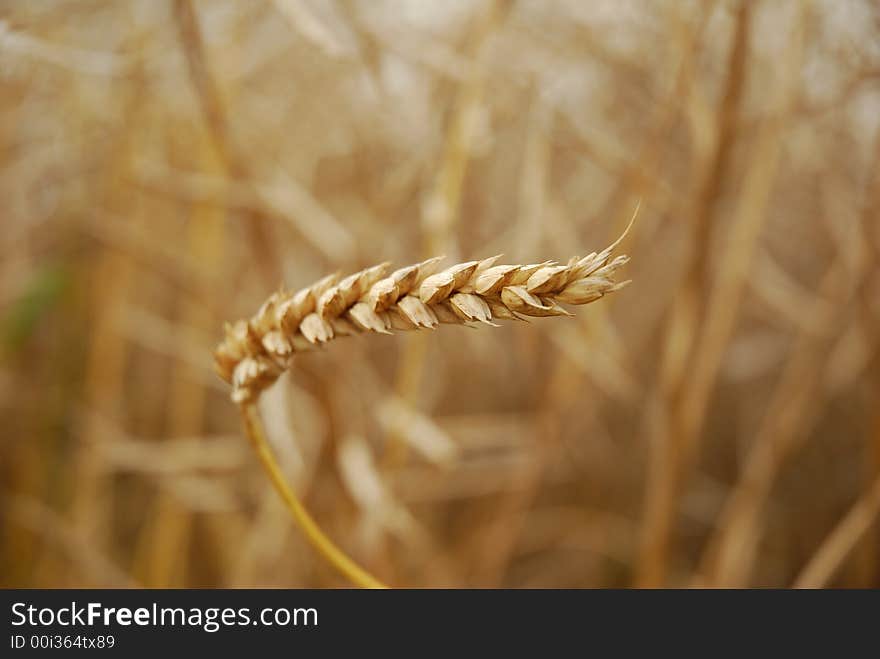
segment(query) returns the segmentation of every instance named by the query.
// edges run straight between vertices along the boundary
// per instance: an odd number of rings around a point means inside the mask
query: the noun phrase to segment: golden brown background
[[[273,1],[17,1],[0,8],[0,584],[7,586],[345,586],[302,540],[251,453],[225,386],[213,373],[211,352],[225,321],[248,315],[283,281],[290,288],[386,260],[402,266],[436,253],[467,260],[503,252],[510,263],[560,259],[602,248],[618,235],[639,198],[643,211],[623,250],[632,255],[629,288],[566,318],[478,331],[446,326],[435,333],[347,340],[299,359],[299,368],[265,394],[260,407],[286,473],[328,534],[370,570],[394,585],[490,587],[689,586],[880,586],[880,532],[872,524],[880,507],[880,131],[880,6],[871,0],[581,1],[277,0]]]

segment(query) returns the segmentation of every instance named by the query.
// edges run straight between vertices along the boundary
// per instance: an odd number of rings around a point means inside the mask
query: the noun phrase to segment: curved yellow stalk
[[[357,586],[372,589],[383,589],[388,587],[358,565],[343,552],[326,536],[306,509],[287,482],[268,443],[260,416],[254,404],[245,402],[240,407],[247,435],[278,493],[282,498],[291,514],[311,545],[331,564]]]

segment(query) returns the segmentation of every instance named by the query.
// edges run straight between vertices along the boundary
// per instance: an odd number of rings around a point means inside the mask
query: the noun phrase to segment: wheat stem
[[[240,406],[246,432],[270,478],[296,521],[316,550],[356,585],[369,588],[386,587],[346,556],[323,533],[287,483],[268,444],[255,404],[261,392],[291,366],[295,353],[320,347],[334,338],[367,333],[391,334],[391,330],[435,329],[440,323],[472,325],[495,325],[495,320],[522,320],[532,317],[572,315],[560,305],[586,305],[618,290],[629,282],[616,282],[615,273],[628,262],[628,256],[611,257],[628,232],[638,213],[638,205],[623,236],[601,252],[570,259],[566,265],[548,262],[525,265],[497,265],[497,257],[457,264],[438,272],[439,257],[388,273],[388,264],[377,265],[339,280],[335,274],[295,293],[281,291],[272,295],[253,317],[226,326],[226,336],[215,352],[216,372],[232,386],[232,400]]]
[[[880,512],[880,477],[878,477],[842,519],[823,543],[796,580],[793,587],[801,589],[816,589],[825,587],[841,566],[849,554],[869,530]]]
[[[254,403],[244,402],[240,407],[246,434],[277,491],[285,503],[292,516],[310,543],[324,558],[353,583],[361,588],[378,589],[388,587],[355,563],[327,537],[306,509],[286,480],[268,443],[260,416]]]

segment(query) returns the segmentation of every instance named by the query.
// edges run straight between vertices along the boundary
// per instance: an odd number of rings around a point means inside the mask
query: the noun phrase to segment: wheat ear
[[[435,258],[388,273],[389,263],[368,268],[340,280],[335,274],[295,293],[280,291],[272,295],[252,318],[226,325],[226,337],[214,352],[218,374],[232,386],[232,400],[240,405],[246,432],[272,481],[296,521],[316,550],[355,584],[373,589],[384,585],[353,562],[326,537],[287,484],[269,446],[255,404],[259,394],[289,368],[296,353],[320,347],[335,338],[373,332],[387,334],[395,330],[435,329],[440,323],[495,325],[494,320],[523,320],[529,317],[571,315],[562,305],[586,305],[624,287],[629,281],[615,282],[615,273],[630,260],[625,256],[612,257],[614,251],[626,235],[638,211],[638,206],[629,227],[617,241],[599,253],[570,259],[565,266],[552,261],[527,265],[497,265],[499,256],[457,264],[438,271],[441,258]]]
[[[335,274],[295,293],[281,291],[272,295],[252,318],[226,325],[226,337],[214,352],[217,373],[232,386],[232,400],[237,403],[253,401],[290,366],[296,353],[317,348],[338,337],[370,333],[388,334],[395,330],[435,329],[439,324],[495,324],[493,320],[511,320],[532,317],[571,315],[561,304],[581,305],[593,302],[627,285],[629,281],[615,282],[614,276],[619,268],[628,262],[628,256],[611,257],[620,240],[601,252],[570,260],[566,265],[549,262],[526,265],[496,265],[499,256],[454,265],[437,272],[441,258],[435,258],[397,270],[386,277],[388,263],[371,267],[339,280]]]

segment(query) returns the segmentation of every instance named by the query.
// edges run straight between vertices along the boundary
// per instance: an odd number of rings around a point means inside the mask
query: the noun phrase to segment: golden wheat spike
[[[214,353],[218,373],[232,385],[232,400],[238,403],[252,401],[286,369],[297,352],[313,349],[341,336],[370,333],[390,333],[394,330],[433,329],[442,323],[496,325],[493,321],[546,316],[572,315],[561,305],[585,305],[623,288],[629,281],[616,281],[617,271],[630,260],[625,256],[611,257],[620,240],[599,253],[569,260],[567,266],[549,262],[527,265],[496,265],[498,256],[453,265],[438,271],[439,257],[406,267],[387,275],[388,263],[371,267],[337,281],[336,277],[325,278],[312,286],[294,293],[275,292],[251,319],[227,326],[226,337]]]

